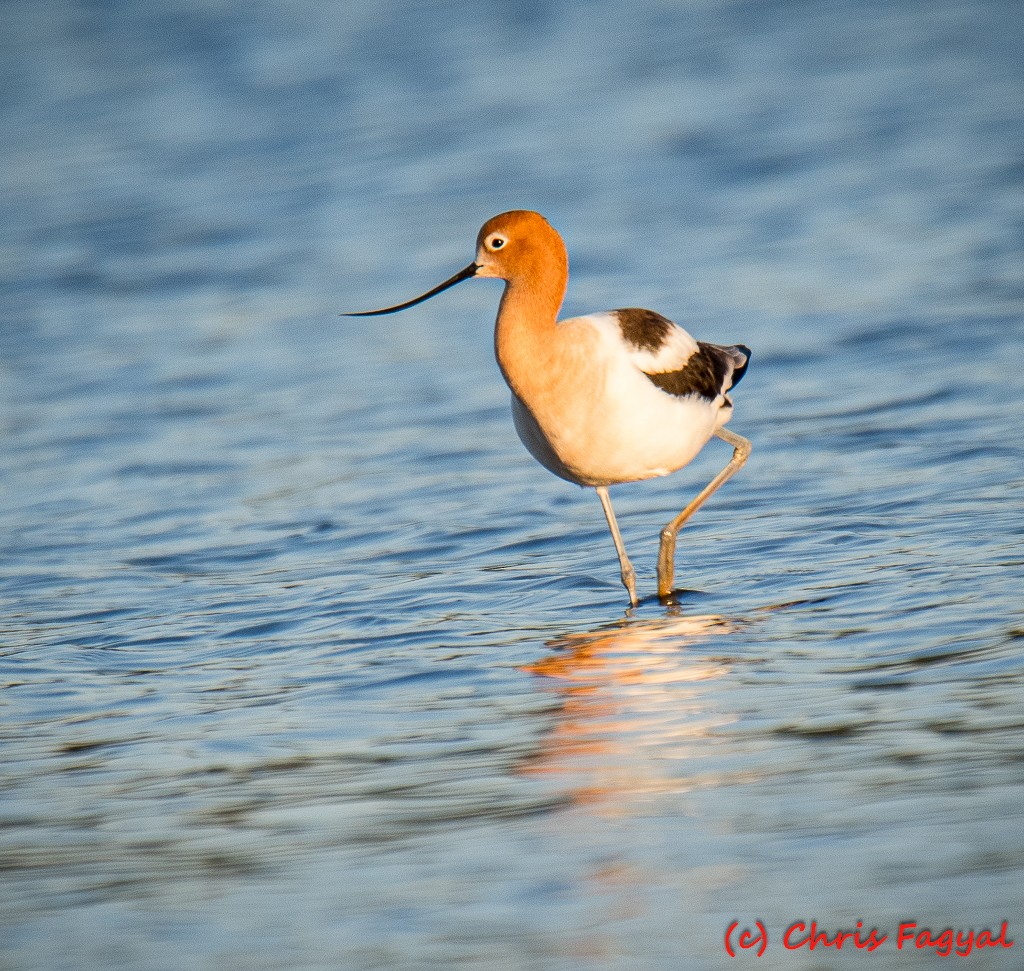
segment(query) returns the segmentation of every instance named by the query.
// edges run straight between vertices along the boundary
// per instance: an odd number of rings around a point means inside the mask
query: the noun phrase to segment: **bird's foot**
[[[627,561],[622,567],[621,575],[622,581],[629,595],[631,608],[639,605],[639,600],[636,590],[635,571],[631,564]]]

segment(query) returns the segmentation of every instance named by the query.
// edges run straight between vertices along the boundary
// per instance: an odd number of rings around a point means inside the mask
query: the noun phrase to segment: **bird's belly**
[[[546,413],[543,406],[530,408],[513,393],[512,410],[516,431],[527,449],[540,464],[559,477],[583,486],[597,486],[641,480],[671,473],[689,463],[705,445],[721,422],[720,409],[701,399],[676,398],[652,388],[641,409],[618,409],[601,400],[581,400],[578,407]]]

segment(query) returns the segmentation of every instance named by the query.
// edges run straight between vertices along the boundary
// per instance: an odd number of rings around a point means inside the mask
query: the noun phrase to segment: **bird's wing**
[[[658,313],[640,308],[620,308],[607,314],[617,323],[620,337],[632,362],[661,390],[677,396],[695,395],[711,401],[725,394],[739,382],[746,370],[751,355],[749,349],[742,345],[724,346],[697,341],[680,326]]]

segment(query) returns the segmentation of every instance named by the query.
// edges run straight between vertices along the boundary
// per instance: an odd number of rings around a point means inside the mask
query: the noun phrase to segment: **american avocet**
[[[744,345],[722,346],[696,341],[684,329],[653,310],[626,308],[557,321],[568,282],[568,257],[562,237],[540,214],[530,211],[510,211],[489,219],[478,233],[475,260],[445,282],[418,297],[393,307],[344,316],[372,316],[396,312],[416,305],[473,276],[505,280],[495,328],[496,358],[511,392],[513,421],[521,441],[537,461],[562,479],[597,490],[620,561],[622,579],[634,607],[638,604],[634,570],[626,553],[608,493],[608,486],[670,474],[688,464],[714,435],[735,448],[731,461],[661,532],[658,562],[658,595],[665,599],[672,593],[677,532],[695,511],[744,464],[751,450],[750,441],[723,428],[734,410],[728,392],[746,372],[751,352]]]

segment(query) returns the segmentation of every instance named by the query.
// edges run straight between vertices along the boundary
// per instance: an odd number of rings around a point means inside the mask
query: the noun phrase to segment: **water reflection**
[[[624,811],[630,800],[659,793],[684,791],[711,783],[701,764],[707,753],[706,738],[715,730],[736,720],[734,714],[708,709],[706,683],[729,674],[731,660],[694,650],[696,645],[736,630],[739,623],[717,615],[687,615],[677,608],[665,617],[650,621],[623,620],[591,631],[567,634],[547,643],[551,653],[524,669],[550,680],[561,701],[557,723],[523,771],[527,774],[561,774],[574,779],[567,787],[572,802],[595,804],[609,811]]]

